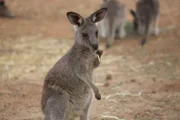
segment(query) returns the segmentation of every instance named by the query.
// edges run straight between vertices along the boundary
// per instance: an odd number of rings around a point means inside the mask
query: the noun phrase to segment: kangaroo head
[[[88,17],[87,18],[83,18],[82,16],[77,13],[73,12],[67,12],[67,17],[69,21],[73,26],[74,24],[75,32],[75,41],[77,44],[85,46],[90,48],[94,50],[97,50],[99,45],[98,44],[98,29],[96,25],[96,23],[101,21],[105,16],[107,11],[107,8],[104,8],[100,9],[93,13]]]

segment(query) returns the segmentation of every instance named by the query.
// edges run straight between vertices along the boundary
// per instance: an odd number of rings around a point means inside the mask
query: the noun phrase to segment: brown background
[[[158,37],[150,37],[148,44],[142,48],[139,44],[140,37],[127,36],[129,38],[122,40],[116,40],[112,48],[104,51],[104,53],[101,66],[97,69],[94,75],[95,83],[99,88],[104,98],[100,101],[94,100],[91,110],[90,119],[93,120],[103,119],[101,115],[115,116],[121,119],[130,120],[180,120],[180,39],[180,25],[179,21],[180,17],[180,0],[161,0],[161,9],[160,26],[161,32]],[[43,120],[43,115],[40,108],[40,100],[43,80],[47,72],[58,59],[67,52],[73,43],[73,28],[66,19],[65,13],[70,10],[78,12],[85,16],[87,16],[94,11],[97,10],[100,0],[7,0],[7,4],[17,17],[12,20],[0,18],[0,120]],[[134,8],[135,4],[135,0],[122,0],[122,2],[126,4],[128,8]],[[118,94],[108,99],[106,99],[108,95],[118,93]],[[112,79],[108,81],[106,79],[106,75],[111,75]],[[104,46],[104,43],[102,40],[101,44],[102,50]],[[129,21],[131,17],[127,11]]]

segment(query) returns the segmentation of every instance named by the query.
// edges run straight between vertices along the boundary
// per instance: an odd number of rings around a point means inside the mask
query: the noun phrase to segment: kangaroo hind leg
[[[52,95],[47,101],[45,108],[45,120],[67,120],[67,115],[68,103],[69,105],[68,101],[69,101],[65,95],[61,94],[57,94],[59,93]]]

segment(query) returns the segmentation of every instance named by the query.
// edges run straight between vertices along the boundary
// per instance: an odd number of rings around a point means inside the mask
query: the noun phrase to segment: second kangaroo
[[[126,6],[124,4],[117,0],[103,0],[103,2],[100,7],[104,7],[108,8],[108,11],[106,17],[99,23],[98,24],[100,32],[100,36],[107,39],[106,44],[106,48],[109,48],[113,43],[115,39],[115,37],[121,38],[121,39],[126,37],[127,34],[125,29],[126,21]]]
[[[146,42],[151,30],[152,24],[154,24],[154,35],[158,35],[159,31],[158,25],[159,23],[159,14],[160,4],[159,0],[137,0],[136,7],[136,12],[132,10],[131,11],[132,16],[133,14],[134,20],[134,28],[136,32],[137,30],[139,34],[143,36],[143,39],[141,41],[141,45],[144,45]]]

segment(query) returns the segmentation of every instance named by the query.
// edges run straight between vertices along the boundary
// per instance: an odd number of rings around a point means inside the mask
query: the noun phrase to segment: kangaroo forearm
[[[96,53],[96,57],[94,62],[94,66],[95,68],[99,66],[100,65],[101,57],[103,53],[103,51],[101,50],[97,50]]]
[[[93,84],[91,78],[86,76],[80,75],[78,75],[78,78],[87,84],[88,86],[92,88],[94,92],[96,92],[98,88]]]
[[[95,86],[90,77],[81,75],[80,75],[77,77],[88,85],[88,86],[92,88],[95,95],[96,99],[100,100],[101,99],[101,95],[99,93],[99,89]]]
[[[94,62],[94,67],[97,68],[100,64],[100,59],[98,55]]]

